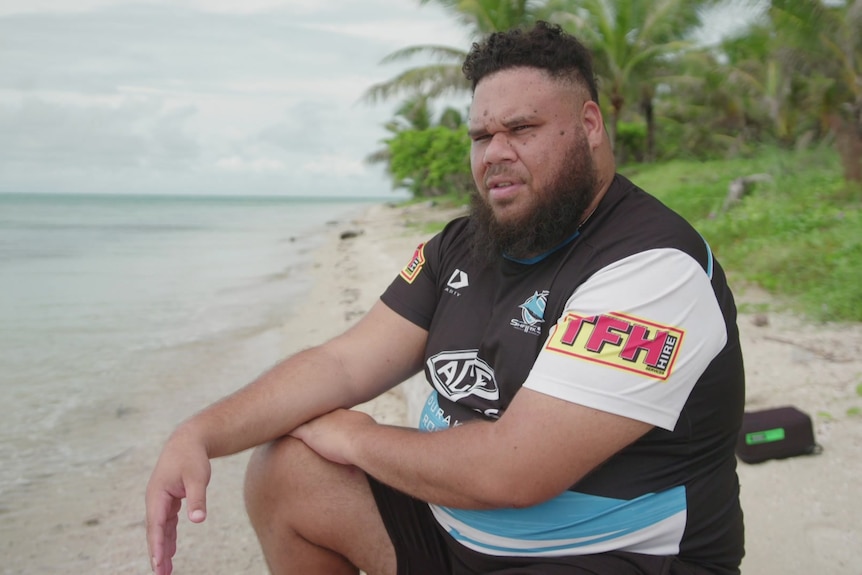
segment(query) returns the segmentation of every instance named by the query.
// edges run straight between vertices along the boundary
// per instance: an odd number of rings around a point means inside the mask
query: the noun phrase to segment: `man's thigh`
[[[319,564],[313,556],[329,552],[341,556],[370,575],[395,575],[394,551],[376,506],[366,475],[358,468],[336,464],[325,460],[298,439],[284,438],[256,450],[249,463],[246,484],[247,506],[268,562],[275,572],[280,572],[281,566],[295,566],[305,560],[308,565]]]

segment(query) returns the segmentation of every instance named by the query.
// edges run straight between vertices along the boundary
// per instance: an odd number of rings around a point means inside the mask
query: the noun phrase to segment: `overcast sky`
[[[392,78],[409,64],[380,65],[381,58],[399,48],[420,44],[440,44],[467,49],[470,40],[462,26],[434,5],[420,6],[419,0],[0,0],[0,192],[55,192],[201,194],[389,195],[393,192],[381,166],[367,166],[363,160],[387,134],[381,125],[391,118],[397,102],[372,105],[359,101],[368,86]]]
[[[395,103],[372,105],[359,101],[367,87],[395,76],[407,64],[379,65],[383,56],[408,45],[437,43],[467,48],[469,40],[463,29],[435,6],[421,6],[413,0],[0,0],[0,192],[191,193],[337,195],[388,195],[392,191],[381,166],[366,166],[363,160],[387,134],[381,125],[391,117]]]

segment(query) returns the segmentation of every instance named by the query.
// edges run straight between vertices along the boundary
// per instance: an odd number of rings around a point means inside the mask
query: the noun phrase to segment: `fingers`
[[[170,575],[173,567],[172,559],[177,550],[177,527],[183,498],[187,500],[188,518],[195,523],[201,523],[206,517],[206,489],[210,479],[211,467],[205,448],[195,441],[184,441],[182,435],[173,435],[166,445],[149,481],[146,494],[147,528],[147,539],[153,571],[158,575]]]
[[[175,556],[177,549],[177,527],[179,520],[179,516],[178,514],[171,517],[166,524],[165,535],[164,556],[167,563],[169,565],[168,572],[170,572],[170,566],[173,556]]]
[[[157,494],[148,494],[147,501],[147,539],[152,569],[156,575],[170,575],[172,568],[172,557],[176,550],[176,528],[181,501],[165,492]]]
[[[158,567],[153,569],[156,575],[171,575],[173,567],[172,559],[176,552],[177,548],[177,526],[179,518],[178,513],[169,518],[166,524],[163,552]]]

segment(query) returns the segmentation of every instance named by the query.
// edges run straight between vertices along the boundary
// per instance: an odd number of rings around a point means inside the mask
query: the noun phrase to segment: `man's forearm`
[[[499,420],[469,423],[440,431],[430,432],[380,425],[366,415],[353,411],[338,410],[308,423],[292,433],[325,458],[338,463],[355,465],[381,481],[422,500],[446,506],[475,509],[531,506],[550,499],[572,486],[593,469],[652,428],[648,423],[608,413],[528,390],[522,390]]]
[[[518,506],[523,504],[519,491],[512,487],[514,457],[517,450],[494,441],[494,422],[475,422],[437,432],[422,432],[411,429],[380,425],[364,426],[353,434],[349,450],[351,462],[382,482],[422,500],[441,505],[469,509],[483,509]]]
[[[211,458],[233,454],[288,434],[296,427],[316,417],[342,407],[347,408],[372,399],[412,375],[421,367],[427,332],[397,315],[379,301],[359,322],[346,332],[321,345],[301,352],[279,363],[250,384],[199,413],[182,425],[178,432],[197,439]]]
[[[370,416],[357,411],[337,410],[303,425],[291,433],[323,457],[335,463],[356,466],[388,485],[422,500],[446,506],[481,509],[515,505],[506,486],[512,461],[508,458],[499,456],[499,451],[508,447],[493,438],[495,423],[475,422],[437,432],[422,432],[412,429],[377,424]]]
[[[175,433],[193,437],[204,445],[210,458],[234,454],[285,435],[306,421],[336,408],[352,406],[355,402],[347,375],[340,371],[338,361],[333,361],[324,348],[316,347],[299,353],[277,364],[248,385],[208,407],[182,424]]]

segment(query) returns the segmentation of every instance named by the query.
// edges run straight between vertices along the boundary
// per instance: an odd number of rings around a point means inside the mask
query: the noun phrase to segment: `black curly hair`
[[[462,66],[462,70],[467,80],[471,82],[474,91],[480,80],[489,75],[499,71],[515,67],[530,67],[544,70],[555,78],[566,78],[583,85],[589,92],[591,100],[599,102],[597,84],[593,70],[592,55],[588,48],[573,36],[567,33],[559,26],[542,21],[538,22],[530,28],[517,28],[502,32],[491,33],[482,43],[474,43]]]

